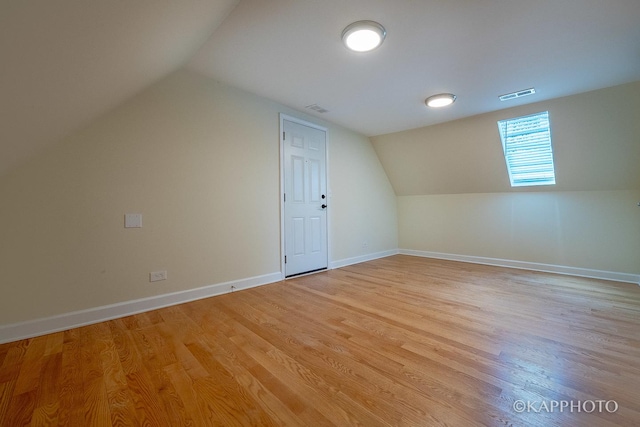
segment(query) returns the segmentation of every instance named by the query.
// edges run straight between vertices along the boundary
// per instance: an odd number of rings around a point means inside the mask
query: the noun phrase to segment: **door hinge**
[[[286,202],[286,193],[283,194],[284,198],[284,202]]]
[[[283,140],[287,139],[286,138],[284,130],[282,136]]]
[[[287,257],[285,254],[284,261],[286,265],[287,262]]]

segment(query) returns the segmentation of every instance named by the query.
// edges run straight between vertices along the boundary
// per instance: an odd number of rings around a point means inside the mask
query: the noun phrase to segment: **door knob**
[[[323,209],[324,209],[328,206],[326,204],[322,204],[321,207]]]

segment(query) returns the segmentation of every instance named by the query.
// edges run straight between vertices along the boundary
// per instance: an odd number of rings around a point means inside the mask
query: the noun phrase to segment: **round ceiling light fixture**
[[[381,45],[386,36],[386,30],[382,25],[374,21],[366,20],[355,22],[347,26],[342,33],[342,38],[343,42],[348,49],[357,52],[367,52],[375,49]]]
[[[456,99],[456,95],[449,93],[443,93],[428,97],[425,101],[426,105],[433,108],[438,108],[447,106],[452,104]]]

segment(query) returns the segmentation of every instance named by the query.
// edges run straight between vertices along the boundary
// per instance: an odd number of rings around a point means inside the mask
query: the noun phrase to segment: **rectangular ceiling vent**
[[[504,101],[531,95],[536,93],[536,92],[534,88],[531,88],[527,89],[499,96],[500,101]]]
[[[315,111],[319,113],[326,113],[330,110],[328,110],[316,104],[312,104],[305,107],[307,109]]]

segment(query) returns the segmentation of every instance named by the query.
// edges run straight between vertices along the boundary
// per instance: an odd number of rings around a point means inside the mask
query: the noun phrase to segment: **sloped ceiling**
[[[62,138],[184,64],[237,4],[236,0],[4,0],[0,4],[0,175],[25,158]]]
[[[484,1],[462,0],[179,0],[0,0],[0,176],[27,157],[58,141],[176,69],[184,66],[217,80],[266,97],[304,112],[307,105],[316,104],[329,110],[326,114],[309,113],[371,136],[426,126],[505,108],[640,80],[640,0],[500,0]],[[380,21],[389,32],[383,46],[369,54],[355,54],[344,49],[339,36],[346,25],[362,18]],[[423,106],[425,97],[440,92],[453,92],[459,96],[454,106],[433,111]],[[497,95],[534,86],[538,94],[501,105]]]
[[[397,195],[402,196],[441,194],[551,191],[640,190],[640,119],[640,81],[617,86],[474,116],[436,125],[373,137],[372,143]],[[511,188],[497,125],[498,120],[541,112],[549,111],[556,181],[554,186],[523,187]]]

